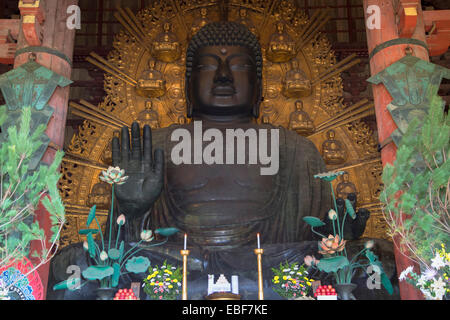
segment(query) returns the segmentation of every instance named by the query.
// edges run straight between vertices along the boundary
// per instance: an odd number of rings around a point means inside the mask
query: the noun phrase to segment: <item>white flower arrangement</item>
[[[408,267],[402,271],[399,277],[399,281],[406,281],[413,285],[421,291],[426,299],[431,300],[442,300],[450,291],[450,284],[449,280],[450,268],[450,254],[445,251],[445,245],[441,244],[441,249],[436,251],[435,257],[432,260],[431,267],[427,266],[423,272],[419,275],[413,271],[413,266]]]

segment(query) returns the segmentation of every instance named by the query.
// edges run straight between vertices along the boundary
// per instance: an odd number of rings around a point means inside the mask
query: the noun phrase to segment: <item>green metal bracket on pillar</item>
[[[31,60],[26,63],[6,73],[0,75],[0,89],[6,102],[7,110],[7,118],[2,127],[2,131],[0,134],[0,143],[6,140],[6,136],[8,128],[18,124],[21,116],[23,107],[32,107],[31,134],[41,124],[47,125],[54,111],[54,109],[47,104],[51,97],[57,86],[64,87],[72,83],[72,81],[62,76],[55,73],[49,69],[42,66],[33,60]],[[46,150],[50,140],[45,133],[40,140],[44,143],[33,155],[29,168],[31,170],[36,168]]]
[[[431,63],[408,54],[382,71],[366,80],[373,84],[378,84],[383,83],[393,99],[387,107],[390,112],[392,117],[398,128],[391,136],[392,140],[398,146],[402,136],[406,131],[408,124],[415,117],[423,118],[428,113],[429,105],[429,97],[437,95],[440,84],[443,78],[450,79],[450,69]]]

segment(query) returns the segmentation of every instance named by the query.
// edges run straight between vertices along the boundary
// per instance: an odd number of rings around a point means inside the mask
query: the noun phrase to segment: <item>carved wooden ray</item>
[[[145,40],[146,38],[145,34],[140,26],[139,28],[139,23],[133,13],[131,18],[120,6],[116,6],[118,12],[114,13],[114,16],[119,22],[126,30],[133,37],[139,42],[141,46],[151,53],[151,48]],[[131,12],[129,9],[126,11]]]
[[[344,64],[344,63],[350,61],[349,56],[342,61],[337,64],[333,66],[332,66],[325,72],[321,74],[315,79],[313,79],[311,85],[315,85],[321,82],[324,82],[333,77],[339,74],[357,64],[360,62],[360,59],[356,59],[348,63]],[[338,64],[341,67],[337,68]],[[347,61],[343,62],[345,59]]]
[[[113,129],[114,130],[120,130],[122,127],[122,125],[102,115],[80,105],[72,101],[68,103],[71,108],[71,113],[78,116],[79,116],[91,121],[99,124]]]
[[[313,136],[324,132],[325,131],[336,128],[354,121],[359,120],[375,113],[374,106],[373,102],[364,106],[362,105],[368,101],[365,99],[359,102],[335,116],[324,122],[318,125],[316,131],[307,137],[309,138]]]
[[[99,108],[94,105],[83,99],[82,99],[78,102],[81,104],[93,110],[93,111],[105,116],[116,122],[118,124],[124,126],[130,127],[132,126],[128,123],[116,117],[110,113],[103,110]]]
[[[259,36],[261,36],[261,32],[265,30],[265,27],[268,21],[268,19],[272,13],[276,5],[279,1],[280,0],[271,0],[271,3],[266,6],[264,11],[263,18],[261,24],[258,29],[260,33]]]
[[[90,160],[85,158],[81,158],[78,156],[66,151],[63,159],[61,160],[63,161],[92,168],[95,169],[105,170],[109,167],[107,165]]]
[[[330,8],[326,8],[328,9],[317,11],[316,10],[316,14],[318,12],[318,16],[313,15],[314,18],[315,16],[315,20],[313,23],[311,19],[306,31],[305,31],[299,39],[296,44],[296,49],[297,51],[301,49],[301,48],[305,46],[318,35],[320,30],[331,18],[331,16],[329,16]]]
[[[176,17],[179,24],[181,25],[184,30],[186,34],[186,39],[188,39],[190,35],[190,32],[186,24],[182,18],[181,15],[181,11],[177,1],[171,0],[171,5],[175,12]]]
[[[137,81],[122,71],[117,69],[113,64],[106,61],[103,63],[97,60],[87,56],[86,61],[87,61],[101,69],[106,72],[130,85],[135,86],[136,86],[137,82]],[[95,53],[91,53],[91,55],[96,56]]]

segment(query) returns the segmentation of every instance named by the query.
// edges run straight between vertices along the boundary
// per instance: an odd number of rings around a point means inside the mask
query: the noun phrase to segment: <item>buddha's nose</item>
[[[215,83],[224,84],[229,84],[233,83],[233,76],[231,72],[230,68],[227,62],[226,61],[222,61],[219,65],[217,70],[216,73],[214,80]]]

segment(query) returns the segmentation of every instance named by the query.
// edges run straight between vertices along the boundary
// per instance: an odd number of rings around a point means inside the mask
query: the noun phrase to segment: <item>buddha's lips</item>
[[[230,96],[235,94],[236,92],[235,88],[232,86],[215,86],[211,91],[213,95],[218,96]]]

